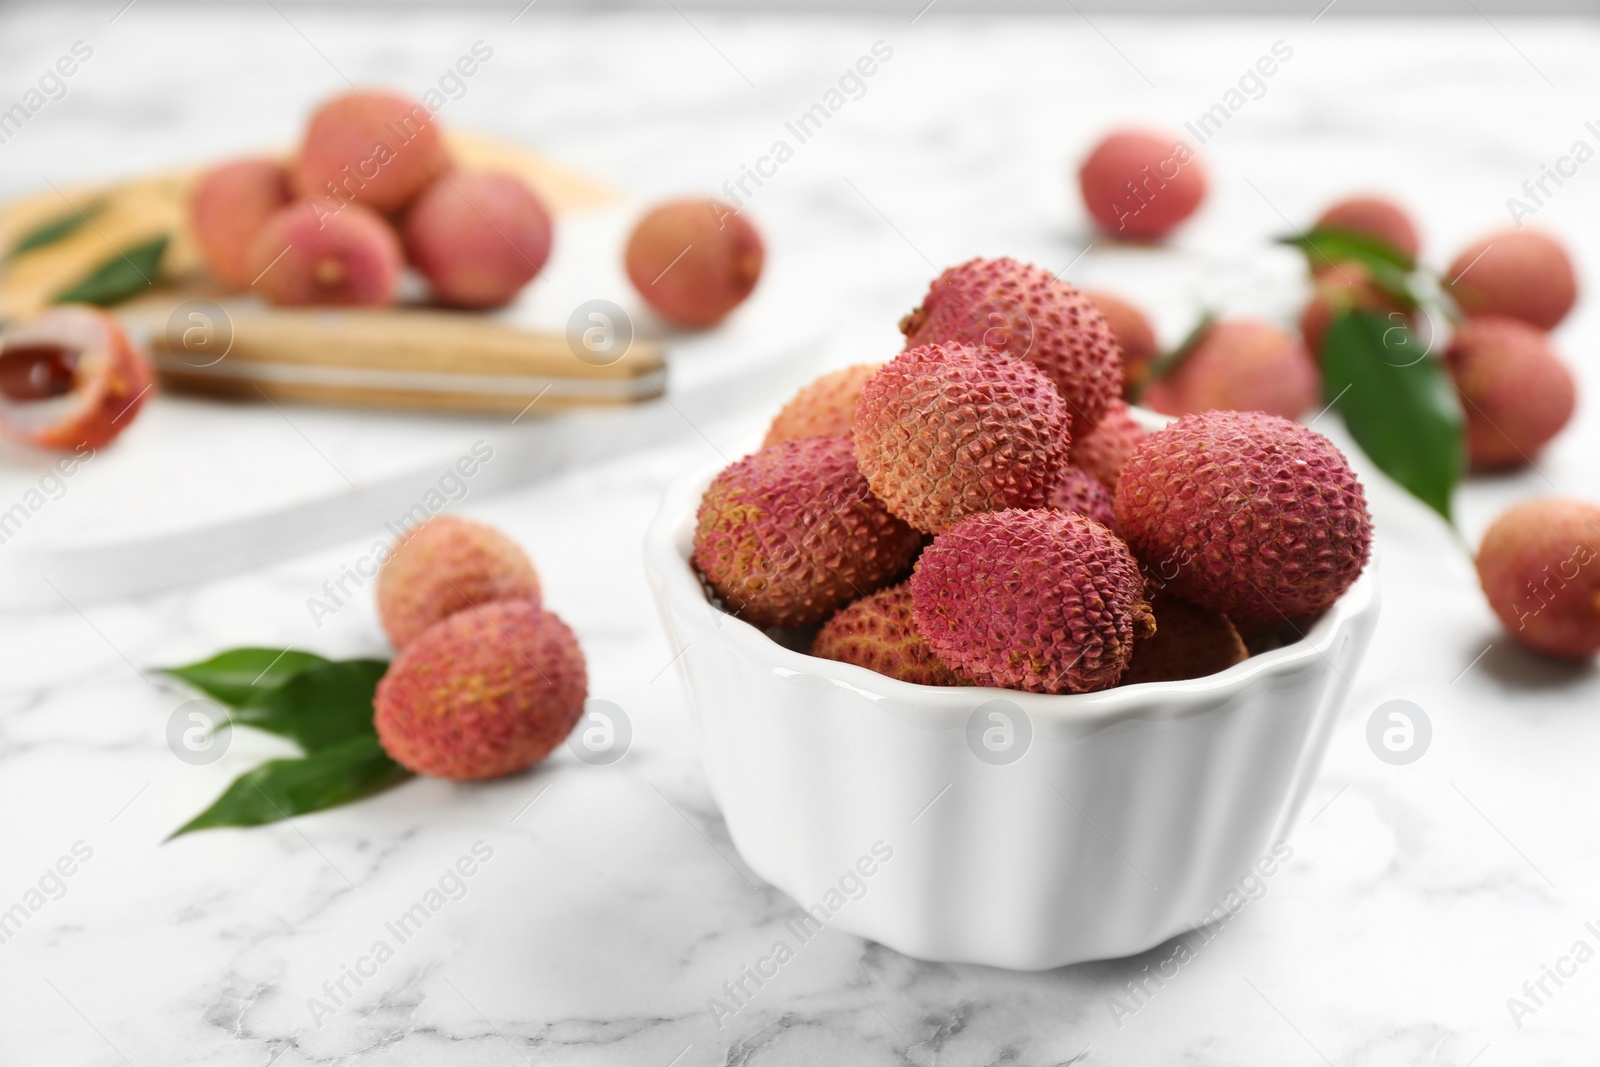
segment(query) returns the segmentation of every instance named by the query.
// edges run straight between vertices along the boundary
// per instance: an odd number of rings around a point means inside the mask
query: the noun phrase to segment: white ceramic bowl
[[[1372,635],[1379,607],[1374,564],[1301,640],[1200,680],[1126,686],[1092,694],[1052,696],[995,689],[924,687],[797,652],[711,605],[689,562],[697,503],[715,471],[708,469],[671,490],[647,536],[646,565],[690,699],[710,784],[736,847],[751,869],[795,899],[810,915],[785,930],[792,950],[824,924],[880,942],[916,958],[1035,970],[1138,953],[1230,911],[1248,872],[1273,869],[1272,847],[1285,837],[1314,780],[1340,706]]]

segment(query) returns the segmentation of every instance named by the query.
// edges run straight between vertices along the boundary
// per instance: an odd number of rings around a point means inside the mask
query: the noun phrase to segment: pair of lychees
[[[1186,419],[1143,440],[1120,399],[1120,354],[1104,316],[1075,288],[1037,267],[1005,260],[975,260],[945,272],[902,326],[908,349],[881,368],[854,368],[814,384],[778,415],[763,449],[723,471],[710,485],[699,508],[693,562],[727,609],[764,628],[822,626],[813,650],[913,681],[936,684],[972,683],[1054,693],[1092,691],[1126,681],[1139,639],[1154,651],[1139,680],[1185,677],[1227,667],[1245,654],[1233,623],[1254,632],[1317,614],[1341,595],[1366,564],[1371,531],[1360,486],[1341,455],[1321,436],[1288,421],[1258,414],[1215,413]],[[1117,486],[1113,506],[1096,476],[1073,464],[1075,434],[1101,445],[1099,477]],[[1163,613],[1203,638],[1156,645]]]

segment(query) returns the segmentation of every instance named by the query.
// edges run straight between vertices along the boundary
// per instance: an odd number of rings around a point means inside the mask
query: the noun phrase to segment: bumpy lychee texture
[[[899,680],[918,684],[942,686],[970,685],[939,658],[917,630],[912,615],[912,600],[909,587],[902,583],[857,601],[840,610],[825,623],[814,640],[810,654],[823,658],[856,665]]]
[[[1300,339],[1271,324],[1250,318],[1216,322],[1172,371],[1150,385],[1143,399],[1145,406],[1165,414],[1179,415],[1211,410],[1260,411],[1293,419],[1313,407],[1320,395],[1320,372]]]
[[[357,90],[336,97],[322,104],[311,116],[293,171],[295,189],[301,197],[317,200],[326,211],[353,202],[384,214],[398,212],[449,168],[450,160],[438,125],[424,105],[401,95],[381,90]]]
[[[849,438],[819,437],[780,442],[732,464],[715,478],[703,496],[697,517],[692,561],[729,611],[758,627],[802,627],[819,623],[845,604],[893,583],[906,573],[922,543],[917,532],[889,512],[857,470]]]
[[[1087,692],[1115,685],[1130,661],[1135,636],[1152,633],[1153,624],[1138,564],[1124,543],[1103,526],[1080,515],[1050,510],[1012,510],[973,516],[937,537],[920,557],[910,582],[916,626],[941,659],[979,684],[1046,693]]]
[[[419,774],[455,780],[479,780],[516,773],[540,761],[566,738],[580,718],[587,692],[586,662],[574,634],[558,617],[527,601],[506,601],[460,611],[425,631],[393,660],[377,689],[374,702],[376,732],[386,752],[401,765]]]
[[[1108,489],[1114,491],[1121,471],[1127,460],[1146,438],[1146,432],[1133,416],[1127,404],[1119,399],[1112,404],[1092,431],[1075,437],[1071,443],[1070,458],[1072,465],[1090,473]]]
[[[1159,342],[1153,327],[1142,311],[1118,297],[1105,292],[1086,292],[1087,296],[1104,316],[1121,351],[1123,370],[1123,392],[1125,398],[1131,399],[1142,390],[1152,364],[1160,353]]]
[[[1512,637],[1526,646],[1554,656],[1582,660],[1600,653],[1600,507],[1586,502],[1563,499],[1541,499],[1519,505],[1502,515],[1486,533],[1476,559],[1480,580],[1489,603]]]
[[[522,547],[491,526],[447,515],[426,521],[397,543],[379,571],[376,595],[380,622],[396,648],[404,648],[432,625],[466,608],[498,601],[521,600],[539,604],[541,592],[535,569]]]
[[[189,223],[200,254],[209,272],[230,289],[246,288],[256,275],[251,269],[250,252],[252,241],[270,216],[293,200],[289,170],[276,160],[263,158],[233,160],[209,170],[197,180],[189,196]]]
[[[393,303],[404,263],[397,235],[385,220],[358,205],[347,205],[332,214],[323,214],[309,202],[301,201],[281,209],[267,220],[251,244],[250,261],[254,290],[275,305],[383,306]]]
[[[1577,282],[1572,263],[1563,246],[1550,236],[1534,230],[1510,229],[1487,235],[1463,250],[1446,270],[1447,289],[1460,308],[1470,316],[1487,315],[1516,318],[1545,331],[1552,329],[1564,319],[1577,300]]]
[[[1468,320],[1458,328],[1444,356],[1459,394],[1466,419],[1469,456],[1473,466],[1482,469],[1509,468],[1528,465],[1571,418],[1577,401],[1574,377],[1552,348],[1545,333],[1515,319],[1484,317]]]
[[[1125,685],[1147,682],[1177,681],[1205,677],[1226,669],[1248,658],[1249,652],[1238,631],[1225,616],[1191,604],[1167,592],[1158,592],[1150,600],[1156,623],[1155,634],[1135,642],[1131,664],[1119,683]]]
[[[544,267],[552,247],[552,220],[543,203],[528,185],[512,175],[493,171],[457,171],[443,175],[417,197],[405,214],[401,229],[406,256],[425,278],[438,301],[462,308],[493,308],[509,303]]]
[[[642,218],[629,238],[625,254],[625,266],[631,282],[648,304],[666,319],[688,327],[708,327],[720,321],[750,295],[759,280],[764,262],[764,246],[753,224],[727,204],[705,199],[686,199],[658,205]]]
[[[1386,198],[1375,196],[1356,196],[1339,201],[1329,206],[1316,220],[1315,228],[1331,228],[1368,236],[1382,241],[1401,253],[1409,260],[1415,261],[1420,248],[1420,239],[1414,223],[1404,209]]]
[[[851,436],[859,398],[866,383],[881,368],[882,364],[863,364],[845,368],[825,374],[801,389],[777,414],[770,425],[762,447],[786,440],[817,436]]]
[[[902,353],[876,373],[863,389],[854,427],[855,454],[863,477],[890,511],[920,531],[939,533],[970,514],[1016,507],[1042,508],[1066,461],[1071,421],[1060,393],[1033,364],[1015,361],[987,347],[953,343],[921,346]]]
[[[1115,530],[1114,502],[1110,491],[1088,472],[1074,466],[1063,466],[1056,481],[1047,494],[1046,506],[1058,510],[1080,514]]]
[[[13,326],[0,335],[0,433],[27,445],[69,451],[98,448],[108,443],[131,424],[153,389],[154,370],[147,354],[130,340],[118,321],[104,311],[83,306],[57,306]]]
[[[1111,133],[1094,148],[1081,165],[1078,177],[1084,204],[1097,223],[1109,234],[1130,239],[1153,239],[1162,237],[1191,215],[1200,205],[1206,193],[1206,180],[1199,160],[1181,139],[1145,131],[1125,130]]]
[[[1377,286],[1367,268],[1360,262],[1341,260],[1313,272],[1313,293],[1299,319],[1301,335],[1309,352],[1319,356],[1322,344],[1336,314],[1345,310],[1366,311],[1381,314],[1396,324],[1410,324],[1412,316],[1403,304]]]
[[[1372,529],[1362,488],[1343,455],[1326,438],[1293,421],[1256,412],[1216,412],[1187,416],[1151,435],[1124,467],[1115,493],[1118,527],[1153,579],[1184,599],[1228,616],[1245,634],[1316,615],[1333,604],[1358,577],[1369,558]]]
[[[1015,359],[1035,364],[1057,386],[1080,433],[1092,426],[1122,389],[1121,356],[1110,325],[1088,297],[1042,268],[1007,258],[975,259],[944,271],[932,284],[921,305],[900,322],[907,349],[949,342],[987,346]]]

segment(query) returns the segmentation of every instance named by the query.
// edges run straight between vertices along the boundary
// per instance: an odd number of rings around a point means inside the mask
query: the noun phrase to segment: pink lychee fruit
[[[752,293],[762,273],[765,247],[757,230],[746,217],[727,204],[708,199],[683,199],[657,205],[640,220],[628,240],[624,263],[631,283],[647,303],[663,317],[682,326],[698,328],[716,325]]]
[[[1466,420],[1469,457],[1473,466],[1483,470],[1527,466],[1569,421],[1577,404],[1574,378],[1543,332],[1516,319],[1486,316],[1468,320],[1459,326],[1445,353],[1445,361],[1461,398]]]
[[[1146,431],[1133,416],[1126,402],[1118,400],[1113,402],[1091,432],[1074,437],[1070,449],[1070,461],[1072,465],[1091,474],[1109,490],[1114,491],[1121,471],[1127,459],[1147,437]]]
[[[499,171],[457,171],[443,175],[414,200],[403,218],[401,233],[407,258],[426,279],[437,300],[461,308],[495,308],[509,303],[543,269],[552,249],[552,221],[543,201],[519,178]]]
[[[397,213],[448,169],[451,163],[438,125],[425,105],[393,92],[367,88],[342,94],[323,103],[311,116],[292,174],[298,196],[317,202],[325,214],[354,202],[381,214]]]
[[[275,159],[249,158],[232,161],[212,168],[198,178],[190,193],[188,207],[190,228],[202,259],[210,273],[230,289],[247,288],[256,275],[251,269],[250,252],[252,241],[270,216],[293,200],[289,170]]]
[[[1520,504],[1502,515],[1487,531],[1478,553],[1477,566],[1484,593],[1509,634],[1525,646],[1558,657],[1585,661],[1600,650],[1600,507],[1584,501],[1548,498]]]
[[[851,603],[833,615],[822,627],[813,641],[811,654],[821,658],[856,665],[899,680],[916,684],[940,686],[970,685],[939,658],[917,630],[912,615],[912,599],[908,584],[902,583]]]
[[[385,219],[353,203],[331,214],[323,214],[313,203],[301,201],[280,209],[267,220],[253,240],[250,253],[253,287],[272,305],[379,306],[393,304],[404,264],[399,239]]]
[[[1179,138],[1138,130],[1118,130],[1100,141],[1080,166],[1079,182],[1084,204],[1101,228],[1111,235],[1137,240],[1161,238],[1194,213],[1204,199],[1207,182],[1197,155]]]
[[[780,410],[771,423],[763,442],[763,447],[783,441],[815,436],[851,436],[860,395],[866,383],[881,368],[882,364],[861,364],[826,373],[804,387]]]
[[[1446,272],[1448,292],[1468,316],[1501,316],[1519,319],[1545,331],[1555,328],[1571,310],[1577,300],[1577,280],[1571,260],[1562,245],[1552,237],[1539,231],[1509,229],[1487,235],[1461,251]]]
[[[0,337],[0,433],[22,444],[77,453],[105,446],[132,423],[154,388],[155,371],[144,350],[131,341],[118,320],[100,309],[77,305],[54,306],[9,327]]]
[[[1217,321],[1173,370],[1150,385],[1144,397],[1145,405],[1164,414],[1179,415],[1209,410],[1254,410],[1294,419],[1316,405],[1321,389],[1320,372],[1300,339],[1267,322],[1249,319]]]
[[[1400,252],[1407,260],[1415,261],[1420,249],[1420,240],[1416,227],[1406,211],[1389,199],[1380,196],[1364,195],[1341,200],[1329,206],[1316,220],[1315,227],[1337,229],[1376,238]]]
[[[432,625],[468,607],[506,600],[524,600],[538,605],[542,592],[533,564],[520,546],[492,526],[456,517],[442,516],[427,520],[398,541],[379,569],[376,597],[380,621],[395,648],[404,648]]]

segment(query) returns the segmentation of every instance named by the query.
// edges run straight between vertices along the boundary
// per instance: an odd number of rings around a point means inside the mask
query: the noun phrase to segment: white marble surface
[[[922,963],[836,933],[822,935],[720,1030],[706,1000],[769,947],[796,906],[746,876],[706,791],[683,701],[639,566],[639,536],[667,479],[748,434],[767,412],[736,409],[680,444],[461,508],[507,528],[527,545],[589,656],[594,695],[626,708],[636,739],[621,763],[592,769],[562,752],[535,773],[484,786],[415,782],[361,805],[265,829],[161,839],[274,744],[241,734],[220,763],[190,768],[166,749],[164,723],[182,696],[151,679],[148,669],[236,644],[297,644],[338,656],[385,651],[365,597],[315,628],[305,602],[381,531],[297,560],[173,594],[0,616],[0,901],[7,908],[75,847],[93,854],[0,950],[0,1061],[60,1064],[921,1064],[1575,1064],[1600,1054],[1600,962],[1585,962],[1519,1029],[1505,1006],[1600,920],[1599,675],[1534,661],[1501,638],[1450,535],[1368,471],[1379,531],[1386,613],[1288,860],[1254,901],[1120,1027],[1109,998],[1172,951],[1034,975]],[[1177,125],[1208,107],[1277,39],[1296,55],[1205,149],[1216,185],[1206,212],[1166,251],[1091,248],[1068,277],[1126,289],[1176,337],[1202,303],[1287,316],[1294,297],[1294,262],[1264,242],[1341,190],[1389,187],[1415,206],[1436,262],[1475,232],[1506,222],[1505,197],[1572,145],[1600,97],[1590,24],[1342,22],[1309,9],[1278,22],[989,21],[922,19],[765,21],[700,15],[546,17],[505,8],[344,20],[304,8],[170,11],[141,2],[110,23],[116,6],[0,14],[4,104],[75,39],[94,39],[95,59],[18,137],[0,147],[4,192],[287,139],[306,103],[353,79],[423,87],[476,38],[493,41],[497,61],[451,110],[476,127],[517,135],[646,196],[720,187],[880,39],[894,57],[749,206],[771,239],[778,297],[756,334],[828,324],[814,366],[888,355],[895,321],[938,267],[977,253],[1007,253],[1066,268],[1090,240],[1063,181],[1070,159],[1108,121],[1133,117]],[[1589,300],[1560,332],[1586,391],[1577,422],[1532,472],[1469,485],[1460,504],[1471,540],[1509,500],[1555,491],[1599,498],[1599,321]],[[452,901],[330,1017],[314,1020],[307,1006],[478,841],[493,852]],[[1362,736],[1371,709],[1396,697],[1424,706],[1435,726],[1432,749],[1407,768],[1380,763]],[[1537,217],[1570,236],[1587,279],[1600,278],[1600,169],[1583,169]]]

